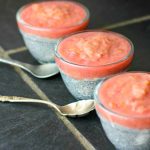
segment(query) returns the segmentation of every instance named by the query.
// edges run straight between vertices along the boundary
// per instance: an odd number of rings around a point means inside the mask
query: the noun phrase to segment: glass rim
[[[96,87],[94,91],[94,99],[95,103],[99,106],[98,107],[102,108],[102,109],[110,114],[121,117],[128,119],[145,119],[150,118],[150,116],[142,116],[134,115],[134,116],[122,114],[118,112],[112,110],[107,107],[103,104],[102,103],[98,95],[98,92],[103,84],[112,77],[118,76],[119,75],[130,73],[146,73],[150,74],[150,72],[140,71],[129,71],[127,72],[119,73],[111,76],[111,77],[107,78],[106,78],[99,83]]]
[[[76,66],[83,67],[95,68],[98,67],[105,67],[117,64],[122,62],[126,60],[128,60],[128,58],[134,54],[134,46],[131,40],[125,36],[119,33],[103,29],[89,29],[91,30],[86,30],[73,33],[63,37],[64,38],[59,39],[59,43],[58,41],[55,51],[55,56],[60,59],[66,63]],[[84,32],[108,32],[116,34],[126,39],[129,43],[131,47],[130,51],[129,52],[126,56],[119,60],[112,63],[109,63],[101,65],[84,65],[75,63],[68,61],[61,56],[61,54],[59,54],[58,49],[58,48],[62,41],[74,35],[82,33],[86,33]]]
[[[56,27],[49,27],[51,28],[45,27],[37,27],[29,24],[24,21],[20,16],[21,12],[26,8],[32,4],[35,4],[45,2],[49,2],[47,1],[42,1],[36,2],[32,2],[22,6],[22,7],[19,8],[16,14],[16,18],[17,22],[21,23],[22,25],[30,29],[40,31],[44,31],[57,30],[61,30],[70,28],[75,27],[81,25],[85,22],[89,20],[90,16],[90,13],[87,7],[82,4],[78,2],[72,1],[73,0],[69,1],[63,0],[64,1],[58,0],[54,1],[57,2],[65,2],[74,3],[83,8],[85,12],[86,15],[85,18],[84,18],[80,21],[72,25],[68,26],[55,28]],[[54,2],[53,0],[52,2]]]

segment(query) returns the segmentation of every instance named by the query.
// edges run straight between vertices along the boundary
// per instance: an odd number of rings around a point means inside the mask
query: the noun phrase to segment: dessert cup
[[[102,99],[99,94],[100,89],[101,91],[102,86],[106,81],[107,83],[107,79],[97,85],[97,86],[94,93],[95,104],[95,108],[97,115],[98,116],[100,120],[105,133],[108,138],[116,148],[116,149],[121,150],[149,150],[150,148],[150,117],[149,115],[141,116],[136,115],[136,116],[126,114],[126,115],[116,112],[112,110],[107,107],[102,103]]]
[[[16,15],[16,18],[19,30],[21,34],[25,44],[32,56],[39,62],[43,64],[44,63],[54,62],[54,51],[58,42],[62,37],[71,33],[85,29],[87,27],[89,20],[89,12],[87,8],[81,4],[76,2],[59,1],[51,2],[50,1],[48,2],[44,1],[46,2],[39,2],[28,4],[24,6],[19,9]],[[21,15],[24,11],[25,10],[32,5],[34,5],[38,4],[39,5],[43,3],[66,3],[70,4],[77,5],[85,11],[86,15],[80,22],[76,22],[76,23],[69,26],[57,27],[42,27],[33,25],[25,21],[24,20]]]
[[[127,70],[127,69],[130,65],[132,61],[133,57],[134,50],[133,45],[131,41],[125,37],[117,33],[112,32],[108,31],[98,31],[93,30],[95,31],[90,30],[92,31],[87,31],[74,34],[64,38],[59,42],[57,48],[55,52],[55,59],[58,66],[63,80],[66,86],[70,92],[75,98],[79,100],[82,99],[89,99],[93,98],[93,93],[95,88],[97,84],[110,76],[117,73],[122,72]],[[63,58],[59,52],[59,48],[61,47],[61,43],[68,38],[72,37],[75,35],[85,33],[87,32],[102,32],[107,33],[116,34],[126,39],[129,43],[131,47],[131,48],[128,54],[123,58],[122,59],[115,62],[109,64],[97,65],[89,65],[79,64],[72,62],[68,61],[67,59]],[[79,57],[75,58],[78,59]]]

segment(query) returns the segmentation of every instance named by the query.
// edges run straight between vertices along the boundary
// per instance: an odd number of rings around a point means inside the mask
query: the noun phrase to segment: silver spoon
[[[2,62],[6,64],[8,64],[19,67],[25,70],[30,73],[34,76],[38,78],[45,78],[50,77],[54,75],[59,73],[59,70],[56,64],[54,63],[49,63],[41,65],[33,65],[25,63],[15,60],[14,60],[10,58],[4,58],[0,57],[0,62]]]
[[[87,100],[82,100],[75,102],[62,106],[56,104],[50,101],[41,100],[37,99],[33,99],[21,97],[13,96],[0,96],[0,101],[3,102],[20,102],[18,103],[22,102],[33,103],[38,103],[45,104],[53,108],[60,114],[64,116],[68,116],[72,117],[77,116],[82,116],[88,113],[93,110],[94,110],[94,100],[91,99]]]

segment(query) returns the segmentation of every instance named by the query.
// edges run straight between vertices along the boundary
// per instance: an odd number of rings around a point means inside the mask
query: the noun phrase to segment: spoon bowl
[[[91,111],[94,110],[94,100],[90,99],[92,100],[88,99],[90,100],[82,100],[68,104],[64,106],[60,106],[59,109],[64,113],[62,114],[68,116],[69,114],[70,118],[72,115],[72,117],[77,116],[83,116],[87,114]]]
[[[41,78],[47,78],[55,75],[59,73],[59,70],[56,64],[54,63],[47,63],[49,64],[38,65],[32,66],[34,65],[30,65],[30,73],[36,77]]]
[[[15,102],[15,103],[17,102],[22,103],[20,102],[24,103],[22,102],[31,103],[38,103],[45,104],[56,110],[58,113],[64,116],[74,117],[77,116],[83,116],[93,110],[94,110],[94,100],[91,99],[87,100],[82,100],[78,101],[62,106],[56,104],[50,101],[41,100],[28,98],[13,96],[0,96],[0,101],[3,102]]]
[[[6,58],[0,57],[0,62],[2,62],[6,64],[9,64],[14,66],[19,67],[25,70],[34,76],[38,78],[47,78],[59,73],[59,70],[56,64],[54,63],[49,63],[41,65],[33,65],[25,63],[15,60],[14,60],[10,58]]]

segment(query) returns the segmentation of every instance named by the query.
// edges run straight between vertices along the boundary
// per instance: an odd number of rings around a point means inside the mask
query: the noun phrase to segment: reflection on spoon
[[[0,57],[0,62],[11,65],[22,68],[23,69],[30,73],[34,76],[38,78],[47,78],[59,73],[59,70],[56,64],[54,63],[49,63],[41,65],[33,65],[25,63],[15,60],[14,60],[10,58],[6,58]]]
[[[38,103],[45,104],[53,108],[59,113],[64,116],[71,116],[69,117],[78,116],[82,116],[88,113],[93,110],[94,110],[94,100],[91,99],[87,100],[82,100],[75,102],[62,106],[60,106],[52,102],[43,100],[33,99],[21,97],[13,96],[0,96],[0,101],[3,102],[17,102],[22,103],[20,102],[34,103]]]

